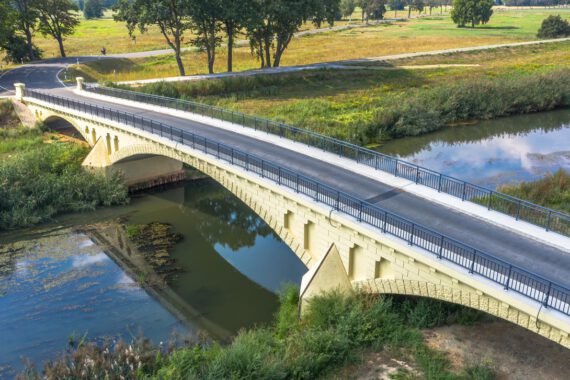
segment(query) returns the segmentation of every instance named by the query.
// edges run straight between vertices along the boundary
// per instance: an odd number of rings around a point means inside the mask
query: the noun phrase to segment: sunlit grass
[[[489,24],[475,29],[467,28],[457,28],[447,16],[435,16],[384,25],[366,27],[334,32],[328,32],[294,39],[282,58],[282,66],[290,66],[386,55],[502,43],[536,40],[536,33],[542,20],[550,14],[560,14],[570,19],[570,9],[534,9],[532,10],[497,10]],[[165,56],[140,59],[103,61],[82,65],[81,70],[94,80],[124,81],[174,76],[179,75],[173,56]],[[243,46],[236,49],[234,55],[235,71],[240,71],[258,68],[260,63],[251,55],[249,47]],[[183,55],[187,74],[205,74],[207,70],[205,54],[197,52],[188,52]],[[226,51],[221,47],[216,59],[215,72],[222,72],[226,70]]]

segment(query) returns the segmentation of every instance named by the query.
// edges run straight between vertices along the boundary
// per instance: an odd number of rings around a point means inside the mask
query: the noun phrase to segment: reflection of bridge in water
[[[39,120],[67,119],[93,147],[84,165],[106,171],[123,170],[130,181],[170,175],[181,169],[182,161],[212,177],[249,205],[291,248],[309,269],[302,284],[303,301],[324,290],[359,288],[369,292],[403,294],[431,297],[472,307],[506,319],[570,347],[570,289],[570,258],[568,254],[570,226],[568,216],[524,202],[385,156],[330,139],[213,108],[202,109],[173,100],[108,89],[85,90],[80,80],[77,92],[66,96],[30,91],[18,84],[17,96]],[[230,120],[235,124],[197,115],[208,114]],[[242,128],[236,121],[254,128]]]

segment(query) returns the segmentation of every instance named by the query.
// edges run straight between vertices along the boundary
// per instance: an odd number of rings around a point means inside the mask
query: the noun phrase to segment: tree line
[[[73,0],[0,0],[0,50],[6,51],[6,60],[17,62],[32,61],[41,58],[41,51],[33,43],[33,36],[37,32],[55,39],[58,43],[61,57],[66,57],[63,43],[65,36],[72,34],[79,23],[78,6]]]

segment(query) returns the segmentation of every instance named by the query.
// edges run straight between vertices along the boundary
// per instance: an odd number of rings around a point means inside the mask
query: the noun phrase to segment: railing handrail
[[[201,109],[215,111],[221,114],[231,115],[232,121],[237,118],[237,122],[248,119],[261,121],[266,124],[269,130],[269,124],[285,132],[276,135],[283,137],[288,132],[298,135],[303,135],[341,147],[347,148],[356,152],[356,162],[396,176],[412,180],[413,174],[408,176],[402,175],[402,171],[397,170],[399,165],[410,168],[416,172],[416,183],[426,186],[456,197],[481,205],[487,205],[489,210],[494,210],[544,228],[548,231],[556,232],[566,236],[570,236],[570,215],[560,211],[535,204],[531,202],[447,175],[398,158],[341,140],[297,127],[231,110],[192,101],[166,97],[158,95],[88,84],[84,89],[104,95],[112,94],[118,97],[129,98],[136,97],[138,102],[141,99],[156,100],[162,107],[178,109],[177,107],[171,107],[172,103],[182,104]],[[387,170],[358,159],[360,154],[368,155],[372,157],[379,157],[395,165],[396,170]],[[459,192],[447,191],[441,187],[442,181],[448,181],[452,184],[464,187],[463,195]],[[506,212],[493,203],[493,197],[502,202],[508,202],[507,211],[512,206],[516,208],[516,212]],[[440,178],[437,189],[434,181],[419,181],[421,174],[429,174]],[[312,145],[306,141],[301,141],[306,144],[325,150],[326,144],[316,144]],[[464,193],[467,188],[472,196],[467,197]],[[475,201],[482,200],[488,197],[485,203]],[[530,214],[525,217],[523,208]],[[452,191],[455,186],[449,185]],[[542,215],[531,215],[537,212]],[[554,223],[555,219],[558,219],[558,224]],[[211,116],[202,114],[214,118],[213,111]],[[269,131],[265,131],[271,134],[276,134]],[[393,165],[387,165],[391,169]],[[353,159],[354,157],[343,156]],[[332,152],[342,155],[339,152]]]
[[[133,114],[76,100],[31,90],[25,90],[26,96],[59,106],[88,114],[92,117],[100,117],[158,135],[183,144],[254,173],[311,198],[330,207],[382,231],[405,241],[412,246],[416,246],[436,255],[438,259],[444,259],[505,287],[556,310],[566,315],[570,315],[570,290],[541,276],[511,264],[506,261],[451,238],[379,207],[301,174],[258,157],[188,131]]]

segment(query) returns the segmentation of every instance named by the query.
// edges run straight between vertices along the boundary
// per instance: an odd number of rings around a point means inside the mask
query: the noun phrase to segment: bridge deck
[[[320,181],[354,196],[372,203],[490,254],[563,285],[570,286],[570,253],[544,244],[509,230],[432,202],[363,175],[339,167],[333,164],[310,157],[284,147],[260,141],[248,136],[170,115],[95,99],[86,98],[63,89],[50,91],[59,95],[132,113],[192,132],[253,154]]]

